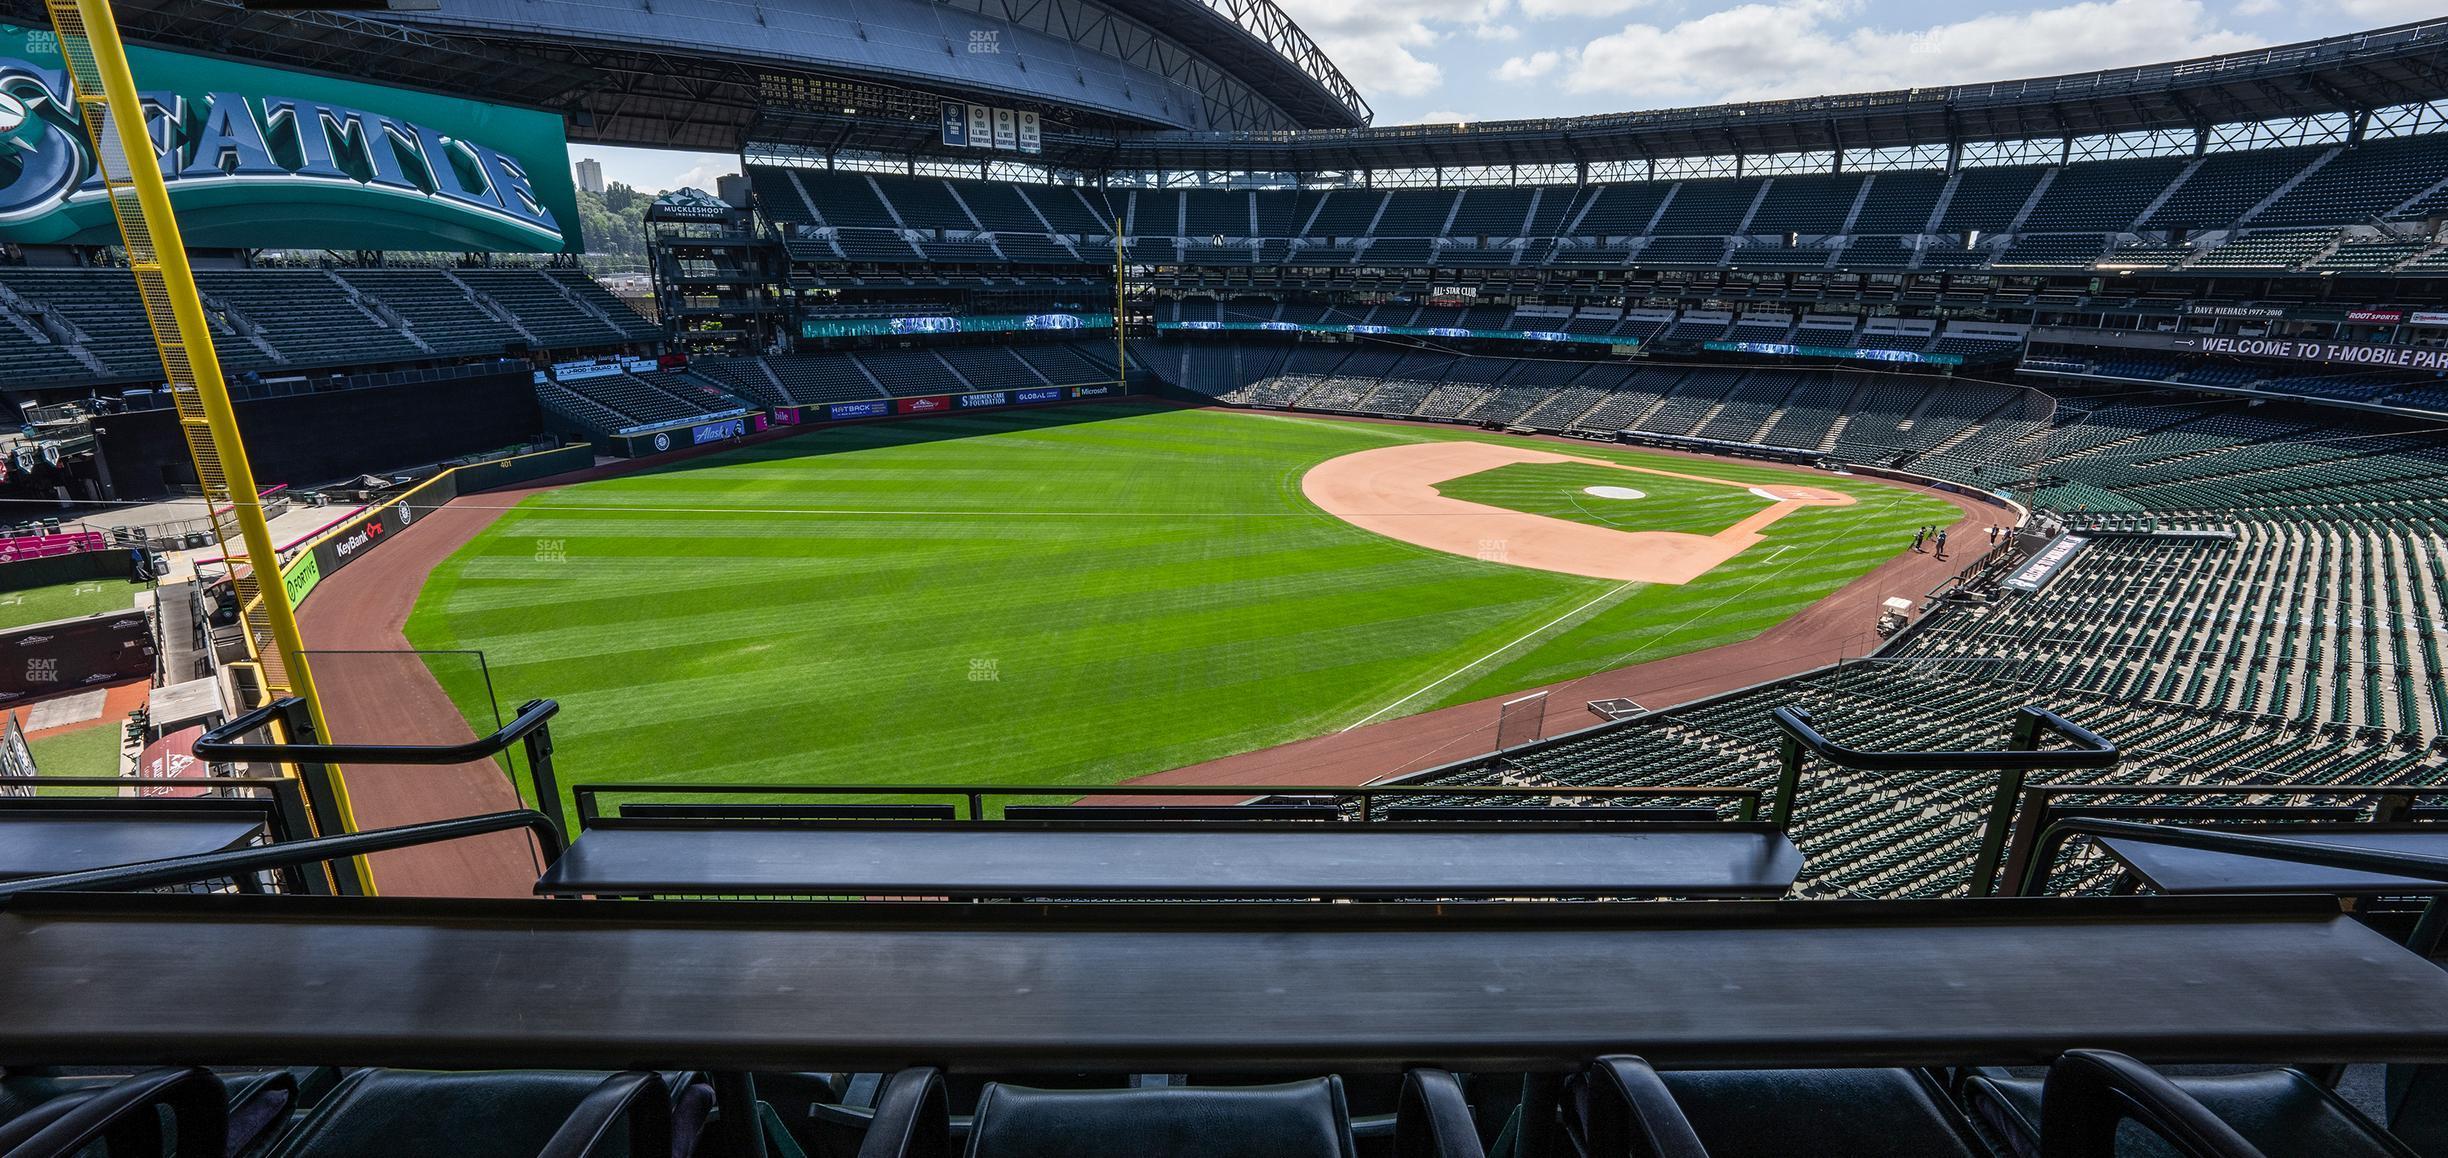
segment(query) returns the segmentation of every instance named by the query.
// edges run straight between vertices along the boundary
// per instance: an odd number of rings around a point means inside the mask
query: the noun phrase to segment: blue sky
[[[1277,0],[1331,55],[1377,110],[1377,123],[1473,121],[1581,114],[2017,78],[2181,59],[2447,15],[2446,0],[1840,0]],[[583,146],[571,154],[603,159],[608,177],[655,189],[690,183],[710,188],[713,174],[737,168],[731,157]]]

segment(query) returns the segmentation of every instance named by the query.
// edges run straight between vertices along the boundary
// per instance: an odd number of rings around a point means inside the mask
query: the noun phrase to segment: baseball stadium
[[[1909,86],[1522,119],[1390,121],[1387,61],[1345,40],[1352,16],[1306,0],[620,0],[0,0],[0,394],[20,418],[0,439],[0,1148],[4,1158],[688,1158],[1761,1158],[2448,1155],[2448,17],[2357,29],[2421,6],[2338,0],[2287,17],[2320,35],[2057,75],[1956,75],[1916,47],[1891,67]],[[1809,6],[1693,0],[1696,20],[1632,15],[1658,65],[1713,53],[1710,26]],[[644,150],[717,162],[695,185],[607,185],[600,160]],[[1524,21],[1648,7],[1524,0]],[[2103,22],[2135,0],[2047,11]]]

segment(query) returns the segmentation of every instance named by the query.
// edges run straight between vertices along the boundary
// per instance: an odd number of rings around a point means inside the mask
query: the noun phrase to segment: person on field
[[[1911,550],[1916,553],[1922,553],[1926,532],[1926,528],[1916,530],[1916,534],[1911,546]]]
[[[1935,539],[1935,557],[1940,561],[1944,561],[1946,557],[1946,548],[1947,532],[1941,528],[1937,533]]]

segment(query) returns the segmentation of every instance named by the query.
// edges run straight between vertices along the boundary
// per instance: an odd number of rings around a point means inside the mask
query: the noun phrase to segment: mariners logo
[[[158,50],[128,50],[148,113],[157,159],[192,245],[352,245],[373,240],[388,248],[562,251],[573,241],[521,156],[442,123],[483,114],[482,124],[519,126],[484,131],[520,134],[519,153],[558,163],[557,121],[519,122],[520,111]],[[55,41],[0,24],[0,60],[0,238],[21,243],[101,243],[118,237],[106,189],[74,106],[73,85]]]

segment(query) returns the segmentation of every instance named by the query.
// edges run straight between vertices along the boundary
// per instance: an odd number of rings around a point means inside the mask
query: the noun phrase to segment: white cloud
[[[2359,28],[2411,22],[2434,18],[2444,14],[2439,0],[2332,0],[2334,7],[2346,16],[2358,22]]]
[[[658,192],[691,186],[711,193],[715,189],[718,176],[740,172],[736,155],[616,147],[573,143],[569,150],[571,159],[592,158],[601,161],[607,181],[624,183],[647,192]]]
[[[1562,61],[1561,53],[1544,49],[1524,56],[1516,56],[1506,59],[1491,73],[1496,80],[1511,83],[1521,83],[1544,76],[1553,71]]]
[[[1507,42],[1518,40],[1522,33],[1518,27],[1508,24],[1481,24],[1472,30],[1473,38],[1484,41]]]
[[[1452,124],[1466,124],[1476,119],[1459,112],[1447,110],[1438,110],[1423,113],[1403,123],[1429,125]]]
[[[1562,79],[1572,91],[1612,94],[1668,104],[1767,99],[2020,78],[2164,61],[2258,46],[2266,41],[2220,28],[2201,0],[2096,0],[2016,13],[1991,14],[1914,30],[1844,26],[1868,7],[1862,0],[1775,0],[1742,4],[1663,28],[1638,22],[1587,43]]]
[[[1366,94],[1420,97],[1442,86],[1444,69],[1420,55],[1451,34],[1446,29],[1494,27],[1509,8],[1510,0],[1416,0],[1396,6],[1375,0],[1286,0],[1281,6],[1322,46],[1350,80]]]
[[[1614,16],[1647,6],[1654,0],[1522,0],[1521,7],[1525,15],[1533,19],[1596,18]]]
[[[2281,11],[2284,6],[2282,0],[2238,0],[2234,7],[2233,11],[2236,16],[2250,18],[2265,16]]]

